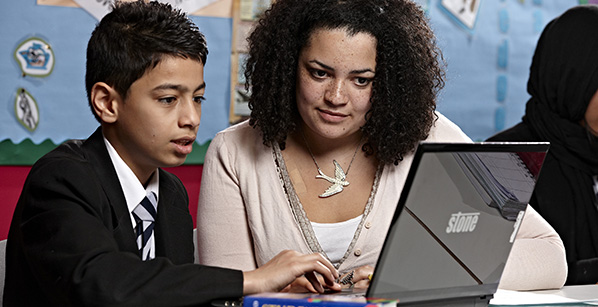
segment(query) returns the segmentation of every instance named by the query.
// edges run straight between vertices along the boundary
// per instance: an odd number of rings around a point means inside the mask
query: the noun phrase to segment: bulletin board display
[[[210,3],[199,9],[188,14],[192,15],[201,16],[217,17],[221,17],[230,18],[232,5],[233,0],[217,0],[219,1],[209,0]],[[75,0],[37,0],[38,5],[60,6],[71,7],[81,7]],[[112,1],[104,1],[106,4]],[[78,0],[81,1],[86,1],[84,0]],[[124,0],[127,1],[132,1],[130,0]]]
[[[97,20],[72,0],[25,0],[12,2],[0,10],[0,36],[4,40],[0,47],[0,102],[0,164],[27,163],[18,159],[40,147],[39,154],[68,139],[80,139],[88,137],[98,126],[89,109],[84,88],[85,58],[86,44]],[[446,84],[438,98],[438,110],[459,126],[472,140],[482,140],[519,122],[525,110],[525,104],[529,98],[526,87],[532,56],[541,31],[548,22],[572,6],[596,2],[596,0],[415,0],[425,10],[446,63]],[[209,52],[205,73],[207,101],[202,105],[202,117],[196,145],[204,150],[194,150],[193,154],[201,155],[194,161],[202,161],[206,146],[217,132],[246,117],[248,113],[247,101],[242,70],[246,49],[245,39],[260,12],[270,5],[270,0],[211,0],[209,7],[193,12],[190,17],[207,37]]]
[[[573,6],[586,3],[589,1],[565,0],[560,1],[542,0],[440,0],[429,2],[428,14],[440,48],[443,52],[446,63],[446,86],[439,94],[438,103],[438,110],[458,125],[473,141],[482,141],[495,134],[520,122],[525,110],[525,105],[529,97],[526,88],[532,58],[538,38],[547,23]]]
[[[247,86],[244,74],[244,65],[248,50],[248,44],[246,39],[253,27],[257,19],[271,4],[272,0],[234,0],[232,13],[233,25],[231,61],[231,69],[230,108],[230,113],[229,122],[233,124],[248,118],[250,111],[248,105],[251,89]]]
[[[0,111],[0,165],[13,165],[32,164],[39,157],[67,139],[85,139],[100,125],[94,118],[88,105],[84,82],[86,45],[98,20],[72,1],[60,0],[26,0],[12,2],[0,9],[0,36],[4,40],[0,47],[0,100],[2,104]],[[229,87],[232,22],[231,16],[232,0],[211,0],[211,4],[206,9],[194,12],[189,16],[205,35],[208,42],[209,54],[205,69],[206,91],[206,100],[202,105],[202,118],[194,150],[187,161],[203,162],[206,147],[215,134],[228,126],[230,93]]]

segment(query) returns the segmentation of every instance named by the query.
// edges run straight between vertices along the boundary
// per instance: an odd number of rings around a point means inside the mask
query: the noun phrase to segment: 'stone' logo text
[[[469,232],[473,232],[477,224],[479,218],[480,212],[472,213],[465,213],[459,212],[457,213],[451,214],[451,218],[449,219],[448,226],[446,229],[446,233],[456,233]]]

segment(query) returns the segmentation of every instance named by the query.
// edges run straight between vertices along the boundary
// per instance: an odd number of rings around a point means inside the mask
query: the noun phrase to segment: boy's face
[[[205,92],[205,85],[203,77],[203,64],[194,60],[170,56],[165,56],[155,68],[149,70],[139,79],[132,84],[125,101],[117,105],[118,115],[115,125],[116,140],[110,140],[112,144],[126,163],[143,183],[144,178],[158,167],[170,167],[182,164],[191,151],[200,122],[201,110],[201,101]]]

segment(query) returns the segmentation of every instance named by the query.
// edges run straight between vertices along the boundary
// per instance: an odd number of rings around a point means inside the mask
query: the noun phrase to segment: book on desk
[[[545,290],[525,291],[516,291],[499,289],[496,293],[494,298],[490,302],[490,306],[497,307],[526,306],[598,306],[598,284],[592,284],[588,285],[573,285],[565,286],[560,289]]]
[[[243,298],[243,306],[246,307],[396,307],[399,300],[368,298],[361,296],[346,296],[319,294],[302,293],[262,293],[254,295],[248,295]]]

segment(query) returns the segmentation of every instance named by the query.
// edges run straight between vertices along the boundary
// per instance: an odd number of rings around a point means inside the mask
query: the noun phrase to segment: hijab
[[[598,175],[598,142],[588,142],[587,132],[579,123],[583,118],[590,100],[598,89],[598,5],[582,5],[570,9],[547,25],[540,38],[533,57],[527,89],[531,97],[526,107],[527,122],[539,136],[551,142],[551,150],[554,155],[564,162],[581,171]]]
[[[542,195],[537,195],[538,209],[560,234],[565,245],[569,266],[569,277],[567,283],[582,283],[598,281],[598,276],[582,276],[586,270],[581,268],[580,260],[593,259],[598,267],[598,210],[596,206],[596,197],[593,190],[593,175],[598,175],[598,142],[580,124],[584,117],[589,102],[598,89],[598,6],[594,5],[575,6],[548,23],[540,37],[533,57],[527,89],[531,97],[527,102],[525,115],[522,119],[540,139],[551,143],[549,157],[557,163],[545,163],[546,172],[552,175],[562,176],[569,188],[558,186]],[[555,185],[556,179],[543,179]],[[554,199],[567,200],[558,202]]]

